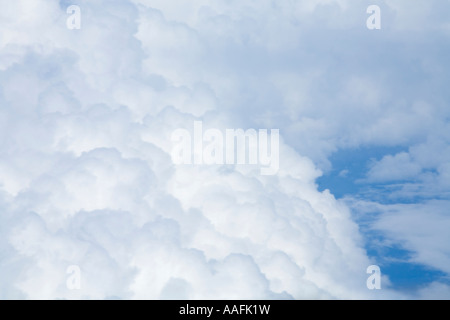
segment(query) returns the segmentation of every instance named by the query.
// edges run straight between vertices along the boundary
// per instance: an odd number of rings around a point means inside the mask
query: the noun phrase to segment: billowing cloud
[[[3,1],[0,22],[0,272],[0,298],[187,298],[264,298],[268,299],[337,298],[405,298],[387,285],[380,293],[366,289],[366,268],[373,263],[364,249],[365,242],[348,206],[327,191],[319,192],[315,180],[330,167],[329,156],[339,149],[369,145],[403,146],[407,151],[373,162],[366,181],[381,182],[408,179],[420,175],[422,184],[432,179],[447,188],[448,156],[428,157],[424,150],[448,149],[446,95],[435,96],[428,89],[441,92],[448,76],[438,65],[447,56],[441,46],[428,51],[441,37],[448,37],[448,26],[438,13],[443,4],[437,1],[420,1],[423,11],[412,10],[408,2],[379,2],[384,7],[386,31],[377,35],[365,29],[366,4],[347,1],[177,1],[177,5],[167,1],[32,1]],[[280,128],[280,169],[275,176],[260,176],[259,168],[248,166],[205,166],[173,165],[171,158],[171,134],[177,127],[191,130],[195,119],[220,130],[231,128]],[[446,272],[446,245],[432,247],[436,239],[431,236],[422,244],[412,232],[426,208],[414,207],[414,219],[405,222],[407,209],[400,205],[394,217],[382,215],[374,226],[419,254],[414,262],[429,263]],[[66,29],[67,7],[72,4],[81,6],[81,30]],[[81,290],[68,290],[66,269],[72,265],[81,267]],[[447,226],[445,210],[437,212],[423,231],[431,234],[438,220]],[[436,35],[430,38],[412,25],[414,21]],[[432,292],[448,292],[438,282]],[[417,36],[405,35],[405,30],[417,30]],[[423,254],[432,246],[431,258]],[[432,197],[443,189],[437,188]]]

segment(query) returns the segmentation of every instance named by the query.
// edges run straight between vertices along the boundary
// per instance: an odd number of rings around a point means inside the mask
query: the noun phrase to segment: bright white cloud
[[[407,89],[399,84],[406,66],[390,71],[390,60],[418,61],[419,72],[435,74],[434,53],[420,61],[420,53],[404,52],[402,45],[420,46],[400,36],[410,21],[397,12],[410,9],[408,4],[389,6],[387,17],[395,17],[392,39],[402,42],[388,56],[378,59],[384,50],[377,48],[390,42],[365,32],[365,5],[346,1],[216,1],[177,1],[177,5],[167,1],[78,1],[82,9],[82,30],[67,30],[65,1],[1,1],[0,74],[0,248],[2,253],[0,286],[1,298],[370,298],[382,296],[366,290],[366,267],[372,263],[363,249],[364,241],[346,205],[327,192],[319,192],[315,183],[321,169],[329,169],[328,156],[340,148],[368,144],[413,145],[409,152],[387,157],[374,165],[368,179],[387,181],[395,170],[398,180],[413,176],[424,168],[435,167],[443,186],[450,171],[444,160],[435,162],[423,156],[421,138],[444,135],[447,111],[442,102],[419,92],[408,97],[397,95]],[[190,128],[196,118],[215,128],[282,128],[279,175],[265,178],[250,168],[175,166],[170,162],[171,132],[180,127]],[[68,291],[65,285],[67,266],[80,265],[83,278],[81,291]],[[398,237],[409,241],[411,249],[422,253],[435,238],[420,246],[407,230],[390,230]],[[446,246],[434,249],[433,264],[442,269]],[[429,1],[428,17],[436,13],[437,1]],[[377,226],[388,231],[389,221],[382,218]],[[383,290],[382,297],[401,297],[393,291]],[[412,89],[420,88],[424,83],[417,80]]]

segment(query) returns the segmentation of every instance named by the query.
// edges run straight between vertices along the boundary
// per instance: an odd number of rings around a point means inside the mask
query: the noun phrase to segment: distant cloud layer
[[[354,218],[377,213],[367,226],[414,253],[409,262],[426,265],[449,275],[450,128],[448,43],[450,34],[449,1],[434,0],[359,1],[348,0],[294,1],[118,0],[112,1],[0,0],[0,225],[0,299],[22,298],[225,299],[310,299],[449,298],[450,290],[446,282],[435,282],[409,294],[395,289],[384,275],[382,290],[368,290],[366,267],[377,263],[365,251],[367,240]],[[230,128],[280,129],[279,172],[272,176],[261,176],[259,167],[243,166],[174,165],[171,158],[171,133],[180,127],[191,131],[195,121],[202,121],[205,127],[223,130]],[[379,146],[398,147],[403,151],[372,160],[361,183],[383,187],[365,195],[352,195],[338,200],[327,190],[320,192],[315,179],[332,169],[330,155],[340,150]],[[366,7],[375,3],[382,8],[382,30],[366,29]],[[68,6],[77,4],[81,9],[81,29],[67,29]],[[67,288],[68,266],[78,266],[82,273],[80,290]]]

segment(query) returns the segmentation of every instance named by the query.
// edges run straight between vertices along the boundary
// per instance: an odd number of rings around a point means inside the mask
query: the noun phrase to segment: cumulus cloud
[[[3,1],[0,22],[0,240],[1,298],[117,298],[130,299],[267,298],[272,299],[331,298],[396,298],[405,296],[387,288],[381,293],[366,290],[366,268],[373,263],[364,251],[364,240],[348,206],[327,191],[319,192],[315,180],[331,166],[328,158],[336,149],[374,144],[410,146],[409,152],[388,156],[373,165],[367,179],[374,181],[410,178],[431,168],[438,171],[434,178],[445,186],[449,172],[446,155],[439,162],[421,149],[447,147],[445,99],[427,93],[428,87],[440,90],[448,75],[440,71],[435,58],[441,59],[444,51],[422,48],[435,43],[425,35],[402,37],[419,13],[426,28],[448,37],[443,18],[430,19],[442,5],[437,1],[418,1],[428,10],[407,14],[410,4],[385,2],[386,17],[392,17],[391,37],[380,38],[365,29],[365,4],[346,1],[201,1],[110,1]],[[190,130],[195,119],[215,128],[281,128],[280,169],[276,176],[260,176],[258,168],[242,166],[175,166],[170,159],[172,131],[180,127]],[[424,208],[417,208],[415,219],[404,223],[403,208],[392,220],[384,215],[376,225],[418,252],[417,262],[428,263],[424,251],[438,239],[431,237],[423,244],[409,233],[420,220]],[[82,8],[82,29],[66,29],[66,7],[75,3]],[[81,267],[81,290],[68,290],[66,269],[71,265]],[[433,248],[433,265],[444,270],[446,245]],[[447,223],[444,212],[439,211],[425,231],[430,233],[439,219]],[[440,136],[441,144],[424,143],[423,137]],[[422,76],[403,84],[413,71]],[[389,229],[399,221],[406,229]],[[408,70],[413,61],[417,70]]]

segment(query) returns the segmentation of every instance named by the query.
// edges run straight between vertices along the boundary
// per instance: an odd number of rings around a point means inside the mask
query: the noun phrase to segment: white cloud
[[[434,282],[425,288],[421,289],[418,296],[420,298],[430,300],[448,300],[450,297],[450,287],[441,283]]]
[[[61,2],[53,1],[2,1],[0,49],[0,212],[2,262],[1,298],[370,298],[382,296],[366,290],[366,267],[372,263],[363,249],[364,241],[347,207],[328,192],[318,192],[315,180],[329,165],[327,157],[339,148],[369,144],[414,144],[419,151],[422,136],[442,135],[447,110],[429,96],[397,97],[405,87],[382,82],[396,75],[389,70],[388,57],[372,66],[377,54],[365,60],[359,41],[370,52],[374,39],[365,30],[365,4],[352,5],[350,1],[246,1],[177,1],[177,5],[164,1],[81,1],[82,30],[66,30],[66,13]],[[262,177],[253,168],[173,166],[170,160],[170,135],[175,128],[190,127],[197,118],[216,128],[282,128],[280,172],[276,177]],[[449,169],[441,160],[434,164],[411,149],[409,153],[386,158],[374,166],[370,177],[384,180],[395,167],[400,178],[410,177],[426,164],[438,169],[443,185]],[[69,291],[65,286],[67,266],[80,265],[82,272],[82,291]],[[422,252],[433,240],[420,247],[406,230],[391,231],[411,242],[411,248]],[[433,263],[442,268],[444,247],[436,248]],[[397,45],[391,53],[394,60],[405,58]],[[435,70],[431,58],[422,68],[428,72]],[[400,297],[397,293],[385,289],[382,297]],[[420,52],[405,57],[409,61],[420,58]],[[400,15],[402,27],[408,22]],[[389,230],[381,221],[378,227]],[[422,87],[420,80],[412,89]],[[395,29],[394,38],[402,32]]]
[[[368,177],[369,181],[373,181],[377,182],[381,181],[385,182],[386,181],[407,180],[416,177],[421,171],[421,167],[417,164],[413,163],[408,153],[403,152],[395,155],[396,156],[386,156],[381,160],[373,165],[373,166],[368,173]]]
[[[446,231],[450,223],[450,218],[448,214],[449,201],[439,201],[435,200],[419,205],[390,205],[383,207],[383,213],[374,225],[374,228],[387,232],[390,238],[395,240],[414,253],[410,261],[430,266],[448,273],[450,272],[450,251],[447,244],[449,243],[449,235]]]

